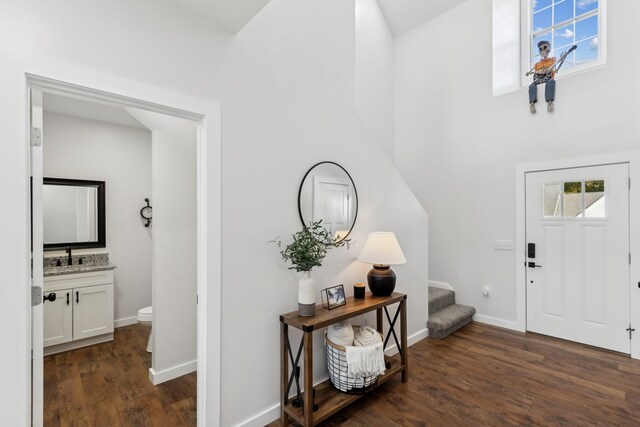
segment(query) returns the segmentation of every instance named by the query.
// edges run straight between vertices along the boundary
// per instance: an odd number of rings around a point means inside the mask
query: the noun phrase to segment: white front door
[[[527,293],[527,330],[625,353],[630,353],[629,324],[629,287],[630,281],[629,248],[629,174],[628,163],[526,173],[526,189]]]

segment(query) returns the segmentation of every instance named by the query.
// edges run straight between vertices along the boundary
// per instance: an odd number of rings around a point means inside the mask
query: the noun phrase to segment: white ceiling
[[[210,19],[215,23],[230,31],[235,34],[239,32],[250,20],[257,15],[270,0],[169,0],[191,11],[204,16]]]
[[[236,34],[266,6],[270,0],[168,0],[204,17],[220,26]],[[386,17],[393,34],[397,36],[418,26],[446,11],[462,3],[467,0],[377,0]]]
[[[397,36],[418,26],[451,9],[467,0],[377,0],[386,17],[393,34]]]
[[[146,129],[140,122],[135,119],[122,108],[115,107],[98,103],[85,101],[69,97],[48,93],[44,93],[43,107],[44,111],[49,112],[68,115],[86,119],[105,122],[113,124]]]

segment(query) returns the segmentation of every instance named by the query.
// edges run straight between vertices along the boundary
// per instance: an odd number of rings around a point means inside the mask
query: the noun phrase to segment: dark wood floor
[[[148,370],[151,365],[151,354],[145,351],[149,330],[140,324],[115,329],[114,341],[44,357],[44,426],[153,426],[157,427],[196,426],[196,372],[156,386],[149,381]]]
[[[408,383],[402,383],[399,378],[391,380],[324,422],[322,426],[632,426],[640,426],[640,362],[623,355],[535,334],[515,332],[476,323],[472,323],[444,340],[425,339],[411,347],[409,353],[410,378]],[[277,420],[270,427],[281,426]]]

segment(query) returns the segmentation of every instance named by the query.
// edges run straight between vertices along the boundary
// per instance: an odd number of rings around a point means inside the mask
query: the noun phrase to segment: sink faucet
[[[68,253],[67,265],[70,266],[74,265],[73,264],[72,259],[72,253],[71,248],[69,245],[66,249],[66,253]]]

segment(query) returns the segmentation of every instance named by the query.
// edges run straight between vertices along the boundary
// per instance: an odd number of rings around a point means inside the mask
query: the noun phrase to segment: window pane
[[[561,209],[560,205],[561,195],[561,185],[558,183],[551,184],[544,184],[544,190],[543,217],[561,217]]]
[[[599,47],[598,46],[598,36],[590,39],[581,41],[582,42],[577,43],[578,48],[575,52],[576,62],[576,66],[587,62],[597,60]]]
[[[576,22],[575,27],[576,36],[575,40],[578,41],[584,40],[598,35],[598,16],[596,15],[586,19],[580,20]]]
[[[576,3],[576,16],[580,16],[580,15],[598,8],[598,0],[577,0]]]
[[[552,26],[552,8],[548,8],[533,14],[533,28],[534,32],[539,31]]]
[[[568,182],[564,184],[564,198],[563,210],[565,218],[573,217],[577,217],[581,216],[582,210],[582,182]]]
[[[556,25],[571,19],[574,17],[574,0],[563,0],[561,1],[556,1],[556,4],[554,6],[554,25]]]
[[[532,9],[535,13],[536,12],[551,5],[551,0],[532,0]]]
[[[585,181],[585,217],[592,218],[601,218],[605,217],[606,210],[605,189],[605,184],[603,180],[596,181]]]
[[[564,51],[568,49],[574,42],[574,26],[573,22],[567,25],[557,28],[554,32],[554,39],[553,43],[554,51]],[[560,56],[555,54],[554,54],[555,57]]]
[[[560,71],[561,74],[563,70],[564,70],[568,69],[574,66],[575,66],[575,51],[570,54],[567,57]],[[567,51],[570,46],[565,46],[557,49],[552,52],[552,55],[557,58],[558,62],[562,53],[563,53]]]

